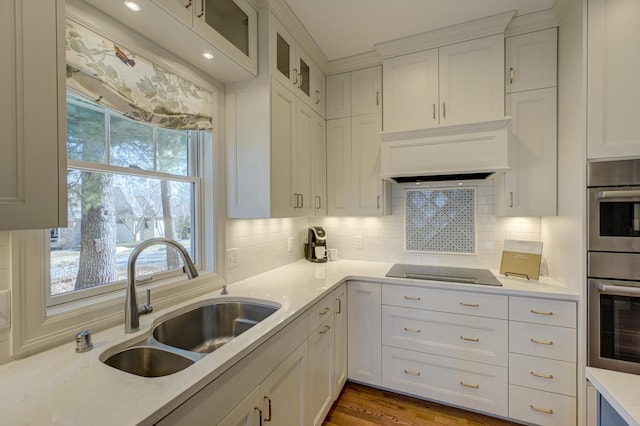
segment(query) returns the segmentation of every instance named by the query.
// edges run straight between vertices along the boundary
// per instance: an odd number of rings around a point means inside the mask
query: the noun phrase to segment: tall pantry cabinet
[[[0,49],[3,59],[0,66],[0,166],[0,230],[49,228],[66,225],[66,156],[64,42],[64,1],[8,0],[0,3]]]
[[[324,74],[274,14],[271,3],[264,2],[258,12],[259,40],[270,40],[260,46],[258,67],[261,71],[256,79],[227,85],[225,96],[228,218],[258,218],[308,216],[320,216],[326,214],[326,142],[324,110]]]

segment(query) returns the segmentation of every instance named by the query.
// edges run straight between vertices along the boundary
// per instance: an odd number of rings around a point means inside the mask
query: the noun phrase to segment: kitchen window
[[[201,182],[199,172],[201,131],[171,130],[133,120],[112,112],[92,102],[70,95],[67,99],[67,157],[68,227],[52,229],[49,254],[50,265],[47,292],[49,306],[122,289],[126,278],[128,256],[135,246],[145,240],[156,237],[164,237],[176,240],[185,247],[196,264],[198,264],[198,236],[200,231],[198,211]],[[138,281],[143,282],[181,273],[181,261],[174,250],[163,246],[155,246],[143,252],[138,260]]]

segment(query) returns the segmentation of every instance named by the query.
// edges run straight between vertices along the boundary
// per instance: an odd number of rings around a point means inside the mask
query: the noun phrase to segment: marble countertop
[[[586,378],[593,384],[600,394],[606,398],[609,403],[629,425],[640,426],[640,375],[619,372],[590,367],[586,368]]]
[[[35,355],[0,366],[0,424],[7,425],[106,425],[152,424],[159,420],[284,327],[327,293],[346,280],[353,279],[428,287],[474,291],[497,294],[541,297],[568,300],[578,300],[578,294],[547,278],[535,281],[499,276],[493,271],[502,283],[502,287],[482,286],[470,284],[443,283],[384,277],[392,263],[341,260],[322,264],[314,264],[301,260],[230,285],[228,295],[221,297],[219,289],[208,294],[164,310],[140,317],[140,331],[126,336],[122,325],[93,334],[94,349],[85,353],[75,354],[75,341]],[[165,377],[145,378],[120,371],[103,364],[99,359],[100,354],[114,346],[136,341],[147,335],[152,327],[175,310],[206,299],[225,300],[266,300],[281,306],[277,312],[220,348],[182,371]]]

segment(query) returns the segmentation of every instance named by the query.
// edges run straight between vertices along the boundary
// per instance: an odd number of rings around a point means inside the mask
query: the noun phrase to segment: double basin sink
[[[100,355],[99,359],[107,365],[129,373],[145,377],[158,377],[173,374],[186,368],[262,321],[280,308],[265,301],[245,301],[209,300],[199,302],[182,309],[157,323],[147,337],[122,347],[116,347],[109,349]]]

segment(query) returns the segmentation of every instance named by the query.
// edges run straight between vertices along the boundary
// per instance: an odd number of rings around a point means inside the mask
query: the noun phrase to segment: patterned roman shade
[[[213,128],[213,95],[189,81],[160,67],[153,62],[77,23],[66,19],[66,30],[67,89],[103,105],[130,118],[166,128],[186,130],[204,130]]]

